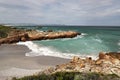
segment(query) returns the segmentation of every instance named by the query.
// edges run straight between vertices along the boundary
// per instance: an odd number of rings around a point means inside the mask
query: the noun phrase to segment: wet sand
[[[26,57],[25,54],[26,52],[30,52],[30,51],[26,46],[13,44],[12,45],[4,44],[6,45],[1,45],[0,48],[0,80],[6,80],[6,78],[10,79],[11,77],[15,76],[19,77],[29,75],[31,75],[37,72],[39,72],[45,69],[56,65],[59,64],[65,63],[69,61],[68,59],[59,58],[55,57],[44,56],[30,57]]]

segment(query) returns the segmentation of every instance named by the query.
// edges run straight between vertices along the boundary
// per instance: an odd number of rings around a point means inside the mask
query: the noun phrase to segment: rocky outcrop
[[[21,41],[25,41],[29,40],[29,37],[27,33],[23,33],[25,34],[20,34],[15,36],[4,38],[0,39],[0,44],[6,44],[15,43]]]
[[[72,38],[78,36],[76,35],[80,35],[81,34],[73,31],[69,31],[55,32],[38,32],[34,31],[32,32],[28,32],[28,34],[31,40],[39,40],[52,39],[65,38]]]
[[[12,33],[12,36],[7,36],[9,37],[0,39],[0,44],[9,43],[10,44],[11,43],[15,43],[21,41],[25,41],[40,40],[52,39],[65,38],[72,38],[78,36],[76,35],[80,35],[81,34],[73,31],[69,31],[55,32],[51,31],[47,32],[40,32],[33,30],[29,31],[25,31],[27,32],[23,31],[22,30],[22,34],[20,31],[15,32],[17,33],[13,35]]]
[[[112,57],[120,60],[120,52],[115,53],[117,52],[110,52],[105,54],[108,55]]]
[[[120,57],[117,56],[120,56],[120,53],[115,52],[105,53],[101,52],[100,51],[99,56],[97,60],[92,60],[92,58],[90,57],[85,58],[87,59],[82,59],[76,56],[74,57],[73,58],[69,63],[65,63],[65,64],[58,65],[54,68],[50,68],[50,69],[43,71],[47,73],[63,72],[85,72],[83,73],[95,72],[105,74],[115,74],[119,76],[120,76]]]

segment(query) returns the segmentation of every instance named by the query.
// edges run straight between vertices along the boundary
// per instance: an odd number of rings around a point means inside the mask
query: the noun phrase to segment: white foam
[[[96,41],[100,43],[102,43],[102,40],[100,39],[93,39]]]
[[[57,57],[70,59],[74,56],[84,57],[88,56],[93,58],[94,60],[95,58],[96,57],[89,55],[82,55],[82,56],[78,54],[67,53],[63,53],[51,48],[43,46],[40,46],[36,44],[31,41],[26,41],[28,42],[20,42],[16,44],[23,45],[24,45],[28,47],[31,51],[31,52],[24,54],[27,56],[33,57],[34,56],[52,56]]]
[[[81,33],[82,36],[89,35],[86,33]]]
[[[120,40],[119,39],[118,46],[120,46]],[[120,50],[120,47],[119,47],[119,50]],[[120,51],[119,52],[120,52]]]
[[[81,35],[79,35],[73,38],[68,38],[60,39],[63,41],[74,39],[77,39],[82,38],[86,35],[88,34],[85,33],[81,33]]]
[[[77,39],[85,37],[81,35],[76,36],[78,37],[70,38],[65,38],[60,40],[65,41],[73,39]]]
[[[118,44],[120,47],[120,42]]]

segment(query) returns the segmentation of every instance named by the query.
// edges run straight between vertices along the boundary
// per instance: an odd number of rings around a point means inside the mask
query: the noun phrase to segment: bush
[[[98,73],[87,73],[73,72],[57,72],[57,73],[49,75],[41,74],[42,75],[38,75],[34,76],[36,75],[31,76],[27,76],[22,78],[18,78],[18,79],[14,77],[12,80],[120,80],[120,76],[119,78],[118,76],[113,74],[109,75],[106,75]]]
[[[13,30],[13,28],[1,25],[0,26],[0,38],[4,38],[8,36],[9,32]]]
[[[0,37],[3,38],[7,37],[8,35],[6,32],[0,31]]]

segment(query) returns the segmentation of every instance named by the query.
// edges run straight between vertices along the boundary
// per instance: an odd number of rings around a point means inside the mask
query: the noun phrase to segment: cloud
[[[120,19],[116,18],[120,16],[120,5],[119,7],[120,1],[118,0],[0,0],[0,22],[3,23],[8,23],[6,22],[13,23],[30,23],[47,24],[74,24],[83,25],[81,24],[87,25],[91,24],[95,25],[97,24],[102,25],[107,24],[105,25],[120,25],[119,20],[120,22]],[[114,21],[111,19],[115,19]],[[112,24],[111,23],[112,20]],[[107,21],[104,21],[105,20]],[[99,22],[100,21],[102,22]]]

